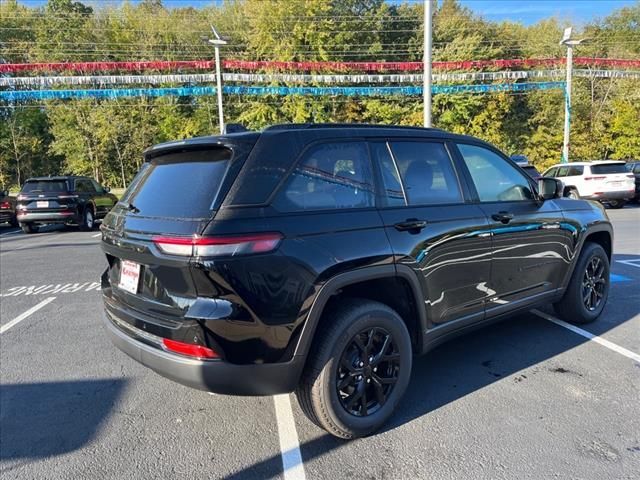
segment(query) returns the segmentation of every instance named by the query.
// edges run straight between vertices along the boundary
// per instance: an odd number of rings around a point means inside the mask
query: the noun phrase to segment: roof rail
[[[369,128],[392,129],[402,129],[427,130],[442,131],[441,129],[435,128],[429,128],[413,126],[387,125],[383,124],[350,123],[292,123],[290,124],[277,124],[266,127],[264,131],[280,130],[299,129],[331,128]]]

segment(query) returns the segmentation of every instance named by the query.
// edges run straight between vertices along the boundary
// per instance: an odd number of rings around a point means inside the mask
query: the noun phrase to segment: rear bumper
[[[633,198],[635,194],[635,190],[624,190],[622,191],[604,192],[597,194],[581,197],[588,200],[606,201],[611,200],[622,200],[629,199]]]
[[[73,212],[43,212],[41,213],[31,212],[25,213],[18,213],[17,216],[18,221],[24,223],[32,222],[41,223],[65,223],[76,220],[76,214]]]
[[[15,217],[15,213],[14,212],[9,210],[4,210],[6,211],[0,211],[0,223],[4,222],[8,222],[12,221]]]
[[[290,362],[267,364],[238,365],[219,360],[198,360],[166,352],[137,340],[118,327],[110,313],[105,311],[104,318],[108,335],[117,347],[135,360],[165,377],[184,385],[198,389],[222,394],[237,395],[271,395],[291,392],[295,389],[304,365],[304,358],[296,355]]]

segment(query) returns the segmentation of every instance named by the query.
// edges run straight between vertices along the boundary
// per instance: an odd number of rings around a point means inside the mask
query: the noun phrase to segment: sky
[[[507,20],[530,24],[551,16],[556,16],[564,20],[568,20],[578,26],[594,19],[604,17],[619,8],[635,4],[639,0],[460,0],[462,4],[489,20],[496,21],[502,21]],[[192,6],[196,7],[208,5],[217,1],[215,0],[164,0],[164,4],[169,7],[177,7]],[[82,0],[87,4],[98,5],[102,3],[118,4],[121,0]],[[18,0],[25,4],[32,6],[39,6],[44,4],[47,0]],[[402,3],[402,0],[388,0],[397,3]],[[420,0],[408,0],[414,2]]]

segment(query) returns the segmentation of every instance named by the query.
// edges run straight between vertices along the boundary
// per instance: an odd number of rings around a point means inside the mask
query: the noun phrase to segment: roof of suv
[[[64,175],[60,176],[47,176],[33,177],[29,178],[24,182],[35,181],[65,181],[70,179],[83,178],[88,178],[90,177],[75,175]]]
[[[605,160],[599,161],[576,162],[573,162],[556,164],[548,168],[567,166],[587,166],[591,165],[614,164],[625,164],[625,161]]]
[[[260,136],[282,135],[284,133],[288,133],[308,139],[318,139],[336,136],[346,138],[350,137],[403,136],[409,137],[416,136],[425,136],[444,139],[466,139],[493,147],[488,143],[476,138],[452,133],[436,128],[426,128],[414,126],[405,126],[351,123],[292,123],[290,124],[278,124],[267,127],[260,132],[250,131],[199,137],[157,144],[145,150],[144,155],[147,159],[160,155],[166,151],[183,148],[190,149],[213,145],[251,144],[256,142]]]

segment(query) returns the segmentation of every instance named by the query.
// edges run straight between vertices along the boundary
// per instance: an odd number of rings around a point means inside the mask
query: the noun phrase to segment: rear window
[[[156,158],[144,166],[123,197],[123,201],[130,203],[138,210],[137,215],[173,218],[209,218],[227,170],[231,156],[231,150],[224,148],[208,150],[167,154]]]
[[[619,164],[608,164],[592,165],[591,170],[592,174],[610,174],[627,173],[625,166],[625,164],[621,163]]]
[[[540,176],[540,174],[534,166],[525,166],[521,167],[528,175],[535,179],[536,178]]]
[[[21,193],[37,193],[60,192],[66,192],[68,188],[67,187],[67,183],[63,180],[41,180],[37,181],[29,181],[24,184],[21,190]]]

